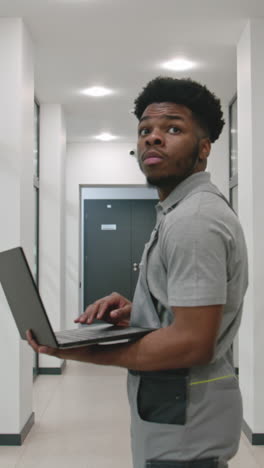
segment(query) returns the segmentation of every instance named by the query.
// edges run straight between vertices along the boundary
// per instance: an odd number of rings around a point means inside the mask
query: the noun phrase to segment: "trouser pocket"
[[[216,458],[208,458],[204,459],[195,460],[187,461],[179,461],[175,460],[175,461],[171,460],[165,461],[167,460],[147,460],[145,466],[147,468],[217,468],[218,466],[218,459]]]
[[[171,371],[162,371],[158,372],[145,372],[140,375],[140,380],[137,398],[138,412],[141,419],[148,422],[167,424],[184,425],[186,421],[188,382],[189,380],[187,375],[176,375]]]

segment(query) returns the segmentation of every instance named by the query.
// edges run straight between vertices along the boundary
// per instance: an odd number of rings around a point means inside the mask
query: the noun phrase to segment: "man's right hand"
[[[129,300],[117,293],[113,292],[108,296],[102,298],[98,300],[94,303],[88,306],[82,315],[74,321],[75,323],[88,324],[92,324],[95,319],[102,320],[109,323],[120,326],[129,326],[130,315],[131,313],[132,304]]]

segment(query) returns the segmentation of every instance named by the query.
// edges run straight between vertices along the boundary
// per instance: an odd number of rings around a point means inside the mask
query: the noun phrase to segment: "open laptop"
[[[94,325],[58,332],[54,332],[52,328],[36,285],[22,248],[18,247],[0,253],[0,281],[8,302],[19,332],[22,339],[26,339],[26,330],[30,328],[39,344],[45,345],[58,348],[67,348],[93,344],[135,339],[139,338],[153,330],[144,328],[132,327],[119,327],[107,324]]]

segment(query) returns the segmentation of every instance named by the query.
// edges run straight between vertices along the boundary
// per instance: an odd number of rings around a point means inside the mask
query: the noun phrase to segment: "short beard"
[[[198,162],[199,158],[199,144],[197,143],[190,156],[191,158],[191,163],[190,167],[186,169],[184,173],[180,175],[170,175],[158,177],[153,177],[149,176],[146,178],[149,185],[152,186],[159,188],[163,188],[176,186],[192,174]]]
[[[157,177],[152,177],[150,176],[146,178],[148,185],[158,188],[164,188],[174,186],[176,187],[179,183],[183,181],[189,175],[183,176],[177,176],[167,175],[169,176]]]

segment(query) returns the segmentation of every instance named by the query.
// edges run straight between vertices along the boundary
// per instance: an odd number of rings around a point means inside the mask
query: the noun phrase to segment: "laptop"
[[[26,330],[31,329],[36,339],[39,344],[59,348],[68,348],[100,343],[135,340],[154,330],[153,329],[134,327],[122,327],[104,323],[99,325],[95,324],[65,331],[54,332],[46,312],[23,250],[20,246],[6,251],[0,252],[0,281],[8,302],[22,340],[26,340]]]

